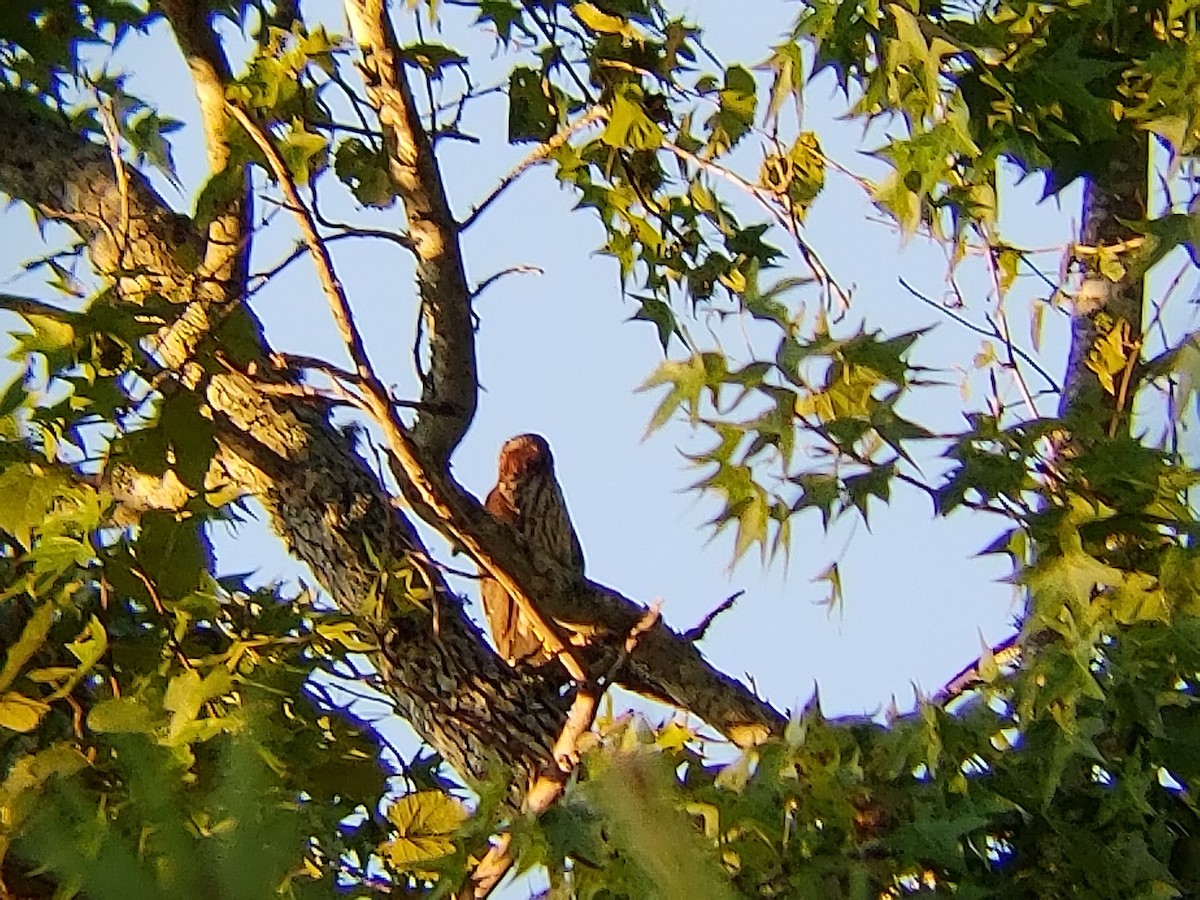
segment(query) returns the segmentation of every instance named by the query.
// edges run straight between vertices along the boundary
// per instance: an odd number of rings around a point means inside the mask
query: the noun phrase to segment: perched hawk
[[[581,546],[569,516],[561,490],[556,480],[551,452],[545,439],[538,435],[526,434],[513,437],[504,444],[499,454],[498,481],[486,499],[485,508],[497,520],[509,526],[527,551],[536,570],[545,571],[551,562],[581,572],[584,564]],[[551,658],[512,598],[496,580],[485,578],[480,582],[483,607],[498,653],[511,664],[541,665]]]

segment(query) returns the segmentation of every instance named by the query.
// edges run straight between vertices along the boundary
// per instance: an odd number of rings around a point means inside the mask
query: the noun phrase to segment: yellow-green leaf
[[[0,696],[0,728],[25,733],[36,728],[42,717],[50,708],[46,703],[15,692],[9,692]]]
[[[104,700],[94,706],[88,715],[87,722],[90,729],[99,733],[130,732],[147,732],[155,726],[155,715],[144,702],[135,697],[128,696]]]
[[[585,25],[590,29],[599,33],[623,34],[630,35],[631,29],[627,22],[620,17],[607,14],[589,2],[582,2],[572,5],[572,13]]]
[[[350,651],[361,653],[370,652],[377,649],[377,645],[353,622],[343,621],[318,624],[315,629],[320,636],[340,644]]]
[[[385,844],[384,849],[391,861],[402,868],[439,858],[452,853],[454,848],[452,837],[467,816],[466,810],[459,801],[439,791],[428,790],[415,792],[402,797],[390,806],[387,813],[388,819],[396,827],[396,836]]]
[[[55,609],[51,603],[45,603],[36,608],[26,623],[18,640],[8,649],[3,669],[0,669],[0,690],[4,690],[11,684],[27,661],[43,644],[54,619]]]

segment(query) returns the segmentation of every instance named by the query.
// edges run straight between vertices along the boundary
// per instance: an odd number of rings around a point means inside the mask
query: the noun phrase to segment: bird
[[[488,495],[484,506],[494,519],[508,527],[529,555],[535,571],[546,572],[553,564],[582,574],[584,567],[583,551],[555,474],[554,462],[547,440],[538,434],[522,434],[506,440],[499,453],[497,482]],[[542,665],[552,658],[513,598],[496,580],[485,575],[481,580],[481,595],[484,612],[498,653],[511,665]]]

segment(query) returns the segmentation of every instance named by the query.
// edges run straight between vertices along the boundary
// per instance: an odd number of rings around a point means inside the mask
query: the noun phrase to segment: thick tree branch
[[[561,674],[544,668],[528,673],[507,668],[488,648],[428,558],[411,525],[395,509],[366,464],[354,454],[349,439],[327,423],[323,410],[298,397],[266,397],[256,381],[240,372],[210,372],[203,386],[217,423],[223,469],[239,486],[261,498],[284,542],[315,574],[340,607],[375,622],[381,644],[384,682],[404,718],[465,777],[480,777],[494,760],[533,777],[561,732],[568,708],[561,695]],[[70,223],[90,243],[94,265],[102,271],[114,271],[111,238],[102,223],[115,220],[122,201],[107,151],[75,134],[66,122],[26,95],[0,90],[0,116],[9,126],[9,139],[0,146],[0,189],[44,214]],[[566,573],[535,574],[508,534],[438,466],[423,465],[419,449],[409,444],[403,482],[421,498],[437,502],[443,530],[468,539],[485,568],[536,598],[543,616],[595,622],[597,632],[614,636],[608,648],[596,648],[596,665],[610,664],[617,646],[646,610],[616,593]],[[621,683],[671,700],[739,741],[752,742],[783,726],[781,716],[741,685],[711,668],[691,645],[660,623],[643,636],[622,672]],[[179,248],[197,241],[186,219],[171,213],[135,170],[129,172],[130,237],[138,278],[124,277],[134,295],[148,288],[187,303],[171,338],[158,347],[164,365],[176,366],[190,359],[199,341],[208,301],[221,299],[179,262]],[[368,608],[382,575],[371,562],[368,546],[387,566],[417,568],[437,598],[430,613],[383,602],[383,610]],[[259,372],[269,370],[269,351],[264,350]]]
[[[423,127],[403,69],[399,45],[383,0],[345,0],[345,9],[361,56],[359,64],[369,101],[379,117],[389,158],[389,171],[406,209],[408,233],[417,258],[416,275],[429,356],[428,371],[422,373],[423,386],[422,403],[445,412],[419,414],[412,431],[415,444],[432,464],[444,465],[468,428],[476,410],[478,384],[470,294],[461,252],[458,228],[451,213],[433,147]]]
[[[582,740],[594,723],[599,702],[608,686],[634,650],[642,634],[649,630],[659,618],[660,604],[656,602],[646,612],[626,638],[620,654],[601,683],[594,682],[578,685],[567,719],[553,749],[553,764],[532,783],[524,799],[522,810],[525,814],[540,817],[561,797],[580,760]],[[511,854],[511,836],[505,832],[479,863],[459,895],[460,900],[481,900],[491,895],[515,862]]]
[[[369,562],[368,546],[392,567],[415,566],[434,589],[436,622],[417,611],[388,609],[367,624],[379,633],[384,684],[404,718],[464,777],[482,777],[491,764],[507,764],[531,778],[552,746],[568,710],[555,681],[510,670],[490,650],[436,570],[422,562],[428,557],[410,524],[396,512],[367,465],[353,453],[349,440],[325,421],[323,411],[297,398],[266,398],[254,380],[237,372],[212,373],[203,385],[217,425],[221,466],[234,482],[260,499],[289,549],[308,566],[342,609],[361,615],[382,574]],[[112,273],[116,260],[114,241],[102,223],[116,220],[122,199],[107,151],[76,134],[65,121],[28,95],[0,90],[0,117],[8,126],[8,139],[0,145],[0,190],[49,217],[68,222],[90,245],[92,260],[99,271]],[[179,248],[198,243],[187,218],[172,214],[136,171],[129,170],[130,239],[125,247],[138,275],[119,279],[134,300],[148,289],[183,302],[180,319],[155,348],[165,366],[181,365],[192,358],[206,331],[210,303],[223,299],[210,281],[196,279],[179,260],[188,258]],[[270,371],[267,352],[257,368]]]

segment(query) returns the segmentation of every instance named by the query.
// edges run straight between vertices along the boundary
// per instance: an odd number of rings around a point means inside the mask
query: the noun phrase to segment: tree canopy
[[[1194,162],[1200,131],[1197,2],[803,2],[789,31],[746,63],[718,60],[698,23],[658,0],[345,1],[327,8],[270,0],[9,0],[0,10],[0,191],[46,230],[45,271],[59,300],[0,293],[0,307],[21,316],[16,376],[0,399],[0,897],[489,896],[509,874],[536,869],[554,897],[1190,896],[1200,892],[1200,720],[1192,710],[1200,674],[1200,576],[1195,499],[1200,343],[1183,296],[1197,267]],[[818,700],[785,712],[708,662],[697,647],[713,617],[684,633],[648,598],[630,598],[535,550],[456,481],[451,465],[488,377],[477,354],[475,303],[492,282],[469,283],[464,236],[533,167],[549,167],[617,265],[612,285],[656,331],[664,357],[642,386],[658,398],[649,432],[682,418],[704,438],[695,490],[715,499],[735,557],[785,558],[795,521],[862,519],[902,490],[927,497],[938,515],[986,515],[1026,605],[1015,636],[972,662],[939,693],[879,719],[827,719]],[[925,333],[878,329],[871,305],[825,264],[806,223],[837,178],[855,185],[905,241],[931,241],[944,250],[950,301],[920,297],[988,342],[970,365],[989,390],[954,433],[921,418],[916,400],[945,377],[913,361]],[[147,35],[172,41],[193,79],[209,174],[184,207],[166,201],[181,114],[129,93],[121,65]],[[208,533],[254,502],[316,583],[312,589],[257,588],[217,568]],[[254,307],[283,273],[306,264],[344,347],[344,361],[323,360],[269,342]],[[367,329],[334,249],[369,245],[411,324],[411,388],[390,386],[372,360],[395,350]],[[449,577],[465,566],[501,585],[544,646],[548,664],[512,666],[493,651]],[[1015,170],[1054,197],[1082,182],[1077,239],[1049,252],[1007,238],[999,208]],[[805,118],[807,90],[830,75],[887,174],[870,178],[828,152]],[[438,160],[448,146],[481,153],[497,138],[529,151],[486,198],[464,211]],[[383,736],[353,711],[361,693],[383,698],[427,746],[393,772],[382,766]],[[665,722],[607,710],[615,684],[691,714]],[[1071,322],[1066,359],[1039,348],[1042,328],[1055,315]],[[468,111],[499,94],[508,116],[481,122]],[[1030,341],[1016,338],[1016,309],[1029,312]],[[933,478],[920,463],[933,452],[947,462]],[[835,602],[842,573],[825,573]]]

